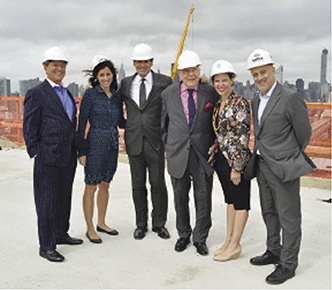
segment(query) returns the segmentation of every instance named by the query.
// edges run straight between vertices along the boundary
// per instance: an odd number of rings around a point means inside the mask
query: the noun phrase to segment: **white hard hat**
[[[50,60],[57,61],[63,61],[68,62],[68,60],[63,51],[58,46],[54,46],[46,50],[44,54],[43,63],[46,61],[52,61]]]
[[[236,73],[234,69],[232,64],[229,62],[225,60],[218,60],[213,64],[211,72],[211,77],[215,76],[216,74],[225,73],[233,73],[235,76],[236,78]]]
[[[181,70],[182,69],[193,67],[195,67],[202,64],[200,59],[198,55],[194,52],[190,50],[185,50],[180,56],[178,60],[178,65],[177,69]]]
[[[249,70],[253,68],[270,64],[274,64],[274,62],[272,59],[271,55],[265,50],[259,49],[255,49],[249,56],[247,62],[247,69]]]
[[[103,62],[108,60],[105,56],[99,55],[97,55],[93,57],[91,61],[91,70],[92,70],[99,64]]]
[[[141,61],[153,59],[152,48],[148,45],[144,43],[139,43],[141,44],[136,45],[133,50],[132,53],[132,60],[136,60],[138,61],[143,60]]]

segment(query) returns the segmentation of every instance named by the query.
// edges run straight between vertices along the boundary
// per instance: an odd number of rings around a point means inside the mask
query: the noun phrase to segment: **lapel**
[[[179,82],[175,87],[174,85],[174,89],[171,93],[174,97],[173,99],[172,97],[174,109],[181,117],[181,121],[186,124],[189,130],[189,128],[186,117],[185,118],[184,110],[181,98],[180,86],[181,82]]]
[[[256,135],[258,132],[258,109],[259,103],[260,101],[259,96],[255,96],[252,100],[252,118],[253,122],[254,132]]]
[[[128,81],[128,85],[126,87],[125,85],[124,94],[125,99],[126,97],[127,102],[129,102],[135,107],[138,109],[140,109],[136,102],[131,98],[131,94],[130,93],[131,89],[131,85],[133,81],[137,74],[136,72],[135,74],[130,77]]]
[[[43,84],[45,90],[47,94],[51,99],[51,103],[55,103],[56,105],[65,116],[66,117],[68,121],[72,122],[69,118],[66,111],[59,97],[55,91],[46,79],[45,80]],[[73,118],[73,122],[74,121],[76,114],[76,104],[74,99],[69,91],[67,90],[68,93],[74,106]]]
[[[203,111],[204,105],[206,102],[207,95],[206,94],[204,87],[201,83],[198,84],[197,95],[197,105],[196,114],[193,123],[192,130],[194,127],[196,122],[199,122],[199,119]]]
[[[263,127],[265,121],[269,115],[270,115],[278,101],[279,101],[281,92],[281,86],[278,82],[277,85],[273,91],[271,96],[267,103],[267,104],[262,115],[258,133],[260,132],[262,127]],[[257,111],[258,113],[258,108]]]

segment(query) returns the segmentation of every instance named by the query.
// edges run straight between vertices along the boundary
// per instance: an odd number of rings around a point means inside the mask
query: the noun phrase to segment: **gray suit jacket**
[[[259,149],[261,155],[270,168],[282,182],[286,182],[298,178],[303,175],[314,172],[315,165],[304,152],[304,151],[310,140],[311,135],[311,131],[306,104],[296,92],[277,84],[268,102],[261,118],[261,124],[258,126],[258,116],[259,96],[257,96],[251,101],[255,140],[254,153],[245,171],[245,178],[250,179],[256,176],[257,149]]]
[[[137,105],[135,101],[131,98],[130,93],[131,84],[136,74],[125,78],[121,83],[120,92],[126,104],[127,115],[127,119],[124,138],[125,138],[126,151],[128,155],[135,156],[139,155],[142,151],[143,145],[143,135],[147,138],[156,151],[161,152],[163,151],[160,128],[161,112],[162,103],[161,98],[161,92],[172,83],[172,79],[170,77],[152,72],[153,84],[151,91],[148,97],[147,101],[142,109]]]
[[[214,143],[215,135],[212,125],[212,114],[213,110],[212,106],[216,102],[218,95],[213,87],[205,84],[198,84],[197,107],[196,114],[192,128],[190,129],[186,120],[180,96],[180,87],[179,83],[175,83],[163,92],[161,96],[163,101],[161,126],[162,132],[162,138],[165,148],[167,159],[167,166],[169,174],[173,177],[178,178],[182,177],[186,169],[191,145],[200,159],[206,173],[209,175],[213,174],[213,168],[207,163],[209,147]]]

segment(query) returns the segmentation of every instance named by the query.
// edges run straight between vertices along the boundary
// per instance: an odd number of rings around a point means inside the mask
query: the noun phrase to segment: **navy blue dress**
[[[88,120],[90,125],[87,137],[89,144],[89,149],[80,151],[78,156],[87,156],[85,170],[85,183],[89,185],[95,185],[99,184],[103,181],[109,183],[112,179],[117,167],[119,143],[118,144],[119,135],[117,127],[124,128],[125,124],[125,120],[123,114],[123,101],[120,93],[112,92],[112,98],[108,97],[99,85],[94,88],[89,89],[84,93],[80,107],[78,132],[83,138]]]

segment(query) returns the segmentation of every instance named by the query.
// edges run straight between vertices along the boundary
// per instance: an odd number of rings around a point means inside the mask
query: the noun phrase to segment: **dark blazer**
[[[161,92],[172,83],[172,79],[169,77],[161,74],[155,73],[152,70],[153,85],[147,100],[142,110],[130,96],[131,83],[137,74],[127,77],[121,81],[120,92],[126,104],[127,116],[127,121],[125,129],[124,140],[125,138],[126,151],[128,155],[137,156],[142,152],[143,144],[143,135],[147,138],[156,151],[161,152],[163,147],[161,142],[160,129],[161,109],[162,105],[161,98]]]
[[[75,135],[76,125],[76,108],[75,101],[69,91],[68,92],[74,105],[74,111],[72,120],[70,120],[58,96],[47,80],[28,91],[24,101],[24,109],[23,132],[28,154],[31,158],[37,155],[39,159],[42,163],[54,166],[67,166],[71,159],[72,155],[75,151],[73,143]]]
[[[189,158],[190,146],[194,148],[207,174],[210,175],[213,173],[213,168],[207,163],[208,157],[208,153],[210,146],[214,143],[215,135],[212,125],[212,118],[213,106],[218,98],[218,95],[212,86],[205,84],[199,83],[197,93],[197,105],[196,114],[191,130],[189,127],[184,112],[180,95],[180,83],[175,83],[166,89],[161,95],[163,103],[161,127],[162,131],[162,139],[165,146],[168,172],[172,177],[181,178],[186,170]]]
[[[306,104],[297,93],[277,83],[277,84],[267,104],[262,116],[260,125],[258,125],[258,117],[259,96],[257,96],[251,101],[253,119],[254,133],[255,137],[254,154],[245,171],[245,178],[249,179],[256,176],[257,149],[259,149],[261,155],[269,167],[281,181],[286,182],[298,178],[303,175],[314,172],[313,168],[316,167],[304,151],[310,141],[311,131]]]

